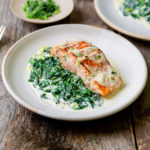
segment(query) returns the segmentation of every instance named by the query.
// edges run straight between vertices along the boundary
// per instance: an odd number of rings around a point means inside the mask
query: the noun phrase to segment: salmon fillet
[[[104,54],[100,49],[88,42],[84,41],[75,41],[71,40],[73,41],[68,41],[61,45],[56,46],[51,49],[50,51],[51,55],[55,57],[59,57],[63,67],[68,70],[69,70],[74,73],[81,78],[85,85],[87,87],[93,91],[98,93],[102,96],[106,96],[107,95],[116,89],[118,89],[122,84],[122,79],[106,58]]]

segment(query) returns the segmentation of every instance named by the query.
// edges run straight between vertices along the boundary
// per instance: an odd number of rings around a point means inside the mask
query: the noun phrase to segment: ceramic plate
[[[57,21],[59,21],[67,17],[72,12],[74,7],[74,3],[73,0],[53,0],[57,3],[56,4],[60,6],[60,11],[61,11],[60,13],[48,18],[49,19],[43,20],[37,19],[33,19],[27,18],[24,11],[23,12],[23,7],[25,3],[28,0],[11,0],[10,5],[11,11],[12,11],[14,15],[23,20],[31,23],[44,24],[53,23]]]
[[[119,12],[116,8],[114,2],[114,0],[94,0],[94,3],[96,11],[101,19],[107,24],[116,30],[125,34],[132,37],[144,40],[150,41],[150,30],[149,28],[145,28],[142,24],[134,20],[128,19],[128,18],[123,16],[118,13]]]
[[[147,69],[145,61],[143,57],[137,48],[126,39],[110,31],[103,29],[86,25],[70,24],[68,25],[59,25],[46,28],[36,31],[26,36],[20,40],[10,48],[5,57],[3,61],[2,68],[2,75],[4,83],[7,89],[12,96],[21,104],[25,107],[34,112],[48,117],[57,119],[75,121],[79,121],[90,120],[105,117],[115,113],[123,109],[132,103],[141,93],[145,85],[147,77]],[[118,69],[123,77],[124,85],[118,92],[111,95],[105,98],[102,106],[97,109],[92,109],[87,111],[83,110],[77,111],[71,110],[67,110],[56,107],[46,102],[46,100],[40,99],[29,85],[28,80],[27,71],[26,71],[28,59],[38,50],[43,46],[53,46],[61,43],[67,40],[74,39],[83,39],[88,41],[102,49],[106,56]]]

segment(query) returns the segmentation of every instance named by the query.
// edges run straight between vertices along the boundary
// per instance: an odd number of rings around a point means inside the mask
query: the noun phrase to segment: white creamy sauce
[[[54,107],[59,107],[63,109],[71,109],[66,102],[65,103],[63,99],[60,99],[60,103],[58,104],[55,103],[55,99],[51,93],[45,93],[47,98],[48,99],[44,99],[40,98],[40,96],[43,92],[37,87],[34,87],[33,84],[29,83],[31,87],[39,98],[44,101],[50,104],[56,106]]]
[[[94,80],[97,81],[100,85],[107,86],[105,85],[112,86],[117,85],[117,83],[118,83],[120,79],[119,80],[119,76],[115,69],[113,69],[111,68],[110,72],[108,71],[101,73],[101,71],[100,71],[95,75]],[[116,74],[112,74],[111,71],[112,69],[115,73]]]
[[[129,19],[130,20],[134,21],[135,22],[141,23],[144,27],[150,30],[150,24],[146,21],[144,17],[142,17],[138,19],[134,19],[133,17],[129,16],[124,16],[121,10],[120,11],[120,6],[123,4],[124,0],[114,0],[114,4],[116,9],[117,9],[119,15],[120,15]],[[144,8],[144,7],[143,6],[143,8]]]

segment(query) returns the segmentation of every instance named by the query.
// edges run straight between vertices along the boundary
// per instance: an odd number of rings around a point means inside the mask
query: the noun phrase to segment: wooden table
[[[109,117],[102,119],[89,122],[67,122],[59,121],[43,117],[33,113],[18,104],[9,94],[3,84],[0,70],[0,150],[149,150],[150,148],[150,79],[148,78],[147,86],[141,96],[129,107],[121,112]],[[36,30],[51,25],[37,25],[24,22],[15,17],[9,10],[9,0],[0,0],[0,24],[3,24],[7,26],[7,30],[0,44],[0,69],[1,67],[2,59],[9,48],[18,40],[25,35],[31,32]],[[114,30],[110,28],[99,18],[94,9],[93,2],[92,0],[75,0],[75,8],[73,12],[69,17],[62,21],[55,24],[70,23],[78,23],[95,25],[96,26],[106,28],[113,31]],[[123,35],[138,47],[144,56],[147,62],[148,68],[150,71],[150,43],[134,39]]]

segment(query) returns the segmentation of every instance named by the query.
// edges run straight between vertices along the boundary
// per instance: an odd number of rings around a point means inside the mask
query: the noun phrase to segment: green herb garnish
[[[101,55],[97,55],[97,58],[100,59],[101,57]]]
[[[81,53],[77,53],[76,55],[80,57],[80,56],[84,55]]]
[[[25,4],[23,10],[24,8],[24,12],[25,12],[27,17],[30,18],[39,18],[37,19],[45,20],[49,17],[55,14],[58,14],[60,11],[59,6],[55,4],[54,0],[27,0]]]
[[[71,51],[75,49],[76,48],[72,48],[70,49]]]
[[[63,57],[66,62],[67,58],[65,54]]]
[[[94,77],[94,75],[95,74],[91,73],[91,77]]]
[[[112,70],[111,73],[111,74],[115,74],[116,72]]]
[[[73,109],[77,110],[86,108],[86,107],[90,106],[93,108],[95,107],[95,103],[97,103],[102,104],[102,100],[99,95],[98,93],[93,92],[86,87],[81,79],[71,72],[67,70],[64,69],[61,65],[59,58],[55,58],[50,55],[51,54],[48,55],[44,53],[41,54],[44,56],[39,56],[43,58],[41,60],[38,55],[36,53],[35,57],[31,57],[29,61],[29,67],[31,68],[29,80],[34,86],[34,87],[39,88],[42,92],[43,90],[43,94],[41,94],[41,98],[47,99],[46,94],[47,93],[51,92],[51,93],[55,99],[55,104],[59,104],[61,99]]]

